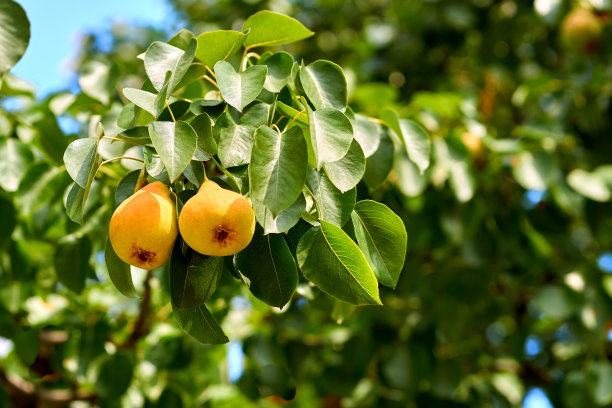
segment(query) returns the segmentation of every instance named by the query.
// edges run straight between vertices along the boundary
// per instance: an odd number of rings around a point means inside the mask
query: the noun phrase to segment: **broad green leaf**
[[[354,139],[348,151],[344,157],[337,161],[333,162],[329,162],[324,165],[325,170],[331,182],[343,193],[355,187],[364,175],[366,166],[366,160],[363,151],[358,142]]]
[[[123,395],[129,387],[133,377],[134,365],[131,358],[122,352],[119,352],[112,355],[108,355],[104,356],[100,364],[95,385],[95,390],[97,394],[107,399],[112,400],[117,399]]]
[[[154,122],[149,125],[149,132],[152,142],[158,153],[168,173],[170,182],[174,182],[190,162],[196,149],[197,141],[197,134],[189,124],[181,121],[175,122]]]
[[[92,247],[88,237],[76,238],[72,236],[68,236],[59,242],[54,259],[55,268],[59,280],[64,286],[77,293],[81,293],[85,286],[85,281],[87,277],[91,272],[90,260]]]
[[[348,103],[347,98],[347,82],[341,67],[329,61],[320,60],[312,63],[300,69],[299,77],[303,88],[308,98],[317,110],[325,108],[334,108],[343,112],[345,111]]]
[[[229,340],[206,306],[202,305],[193,308],[176,310],[174,308],[174,315],[180,327],[187,333],[201,343],[206,344],[220,344],[227,343]]]
[[[175,90],[177,86],[189,68],[194,57],[197,46],[197,41],[192,37],[185,52],[181,49],[163,42],[155,42],[151,44],[145,53],[144,62],[146,73],[156,90],[161,90],[166,80],[167,71],[171,73],[168,89],[170,93]]]
[[[84,203],[86,199],[86,190],[75,183],[72,183],[68,189],[66,195],[64,199],[64,203],[68,217],[73,221],[77,223],[82,224],[83,220],[83,215]]]
[[[70,178],[67,173],[60,168],[52,166],[45,162],[40,162],[30,167],[24,175],[19,185],[16,195],[16,200],[17,206],[21,214],[32,214],[47,205],[61,199],[63,192],[70,183]]]
[[[135,105],[141,108],[150,113],[155,117],[158,117],[164,109],[159,110],[159,106],[156,105],[156,101],[157,95],[143,90],[132,88],[123,88],[123,95]]]
[[[558,319],[567,319],[579,310],[580,302],[573,292],[566,288],[561,286],[548,285],[541,288],[534,297],[534,302],[538,309],[548,315]]]
[[[249,176],[251,192],[254,198],[264,204],[275,216],[290,206],[301,193],[306,178],[307,162],[307,153],[306,144],[301,129],[297,127],[292,128],[282,134],[266,126],[260,126],[255,133],[249,168]]]
[[[393,143],[387,132],[383,131],[380,142],[376,151],[374,154],[367,158],[366,163],[366,170],[364,174],[363,179],[367,186],[370,192],[376,191],[382,184],[385,181],[393,166],[394,160],[394,148]]]
[[[262,46],[273,46],[286,44],[298,41],[312,36],[314,33],[307,29],[297,20],[288,16],[265,10],[251,15],[244,23],[242,31],[248,33],[244,43],[245,48],[252,48]]]
[[[518,156],[513,163],[512,171],[517,182],[524,188],[530,190],[542,191],[546,189],[548,185],[554,182],[558,173],[558,169],[554,159],[549,153],[542,151],[532,153],[525,151]]]
[[[130,265],[121,260],[116,254],[109,240],[107,240],[105,250],[105,263],[111,280],[116,288],[123,294],[128,297],[132,297],[136,298],[140,296],[137,293],[133,283]]]
[[[336,161],[345,156],[349,149],[353,138],[353,128],[348,118],[341,111],[331,108],[327,108],[313,111],[308,108],[308,114],[310,129],[310,139],[315,155],[317,168],[320,169],[323,164]]]
[[[267,66],[267,76],[264,84],[264,88],[271,92],[277,93],[281,91],[283,87],[287,84],[290,78],[292,69],[294,63],[294,59],[288,52],[279,52],[273,54],[266,58],[262,57],[258,64]]]
[[[329,222],[341,227],[347,222],[354,207],[356,198],[356,191],[354,188],[344,193],[337,189],[330,180],[324,171],[318,172],[308,166],[307,179],[308,192],[313,194],[319,219]]]
[[[582,195],[592,200],[603,202],[610,200],[612,193],[605,179],[596,172],[588,172],[582,169],[573,169],[567,176],[567,183],[576,191]]]
[[[214,136],[217,142],[218,148],[218,155],[223,166],[228,167],[233,167],[249,163],[251,155],[254,134],[256,129],[252,126],[236,124],[229,113],[227,111],[219,117],[214,126]]]
[[[241,73],[236,72],[232,65],[225,61],[218,61],[215,65],[214,70],[221,95],[226,102],[241,112],[247,105],[255,100],[262,90],[266,78],[267,70],[267,66],[255,65],[250,67]]]
[[[351,122],[354,130],[354,137],[360,145],[363,150],[365,157],[367,158],[373,155],[377,150],[382,136],[383,130],[380,124],[371,121],[366,117],[357,113]]]
[[[42,148],[43,153],[55,163],[61,166],[63,159],[63,155],[68,145],[70,139],[65,136],[59,126],[56,118],[52,115],[45,115],[42,119],[35,122],[34,125],[37,131],[36,143]]]
[[[178,309],[184,309],[196,307],[205,303],[211,296],[217,288],[223,269],[223,257],[204,257],[194,253],[188,260],[181,251],[181,244],[178,240],[175,244],[170,262],[170,291],[173,308]]]
[[[35,86],[21,78],[18,77],[8,72],[6,72],[0,81],[0,94],[7,96],[23,96],[33,98],[35,97]]]
[[[267,125],[268,121],[268,117],[270,113],[271,105],[264,103],[257,103],[249,106],[242,114],[237,121],[241,125],[247,125],[251,126],[256,129],[261,126]]]
[[[33,155],[29,147],[18,139],[12,138],[0,138],[0,187],[7,191],[12,192],[16,191],[22,178],[28,167],[33,160]]]
[[[237,31],[229,30],[220,30],[216,31],[206,32],[197,37],[197,48],[195,57],[211,68],[220,60],[226,60],[232,56],[241,46],[245,38],[245,34]]]
[[[407,233],[401,218],[383,204],[369,200],[364,200],[357,203],[352,213],[352,220],[356,238],[359,245],[378,280],[383,285],[395,288],[403,266],[406,253],[407,239]]]
[[[30,38],[30,23],[24,9],[16,2],[12,0],[5,0],[0,3],[0,77],[19,61],[24,54],[28,46]]]
[[[105,105],[108,105],[115,90],[119,75],[118,69],[116,65],[93,60],[85,62],[82,72],[78,79],[78,83],[83,93],[101,102]]]
[[[90,137],[75,140],[69,145],[64,154],[64,162],[68,173],[71,177],[80,187],[85,188],[91,171],[96,162],[98,142],[97,138]]]
[[[217,153],[218,149],[216,142],[214,139],[212,129],[212,123],[209,115],[205,113],[201,113],[191,120],[190,124],[197,134],[197,143],[196,150],[194,154],[194,159],[201,161],[205,161],[209,160],[211,156]]]
[[[356,305],[373,304],[381,305],[376,277],[368,264],[364,255],[359,248],[342,229],[325,221],[321,221],[321,225],[306,232],[299,241],[296,252],[298,264],[305,277],[316,285],[323,291],[339,299]]]
[[[234,264],[239,273],[253,295],[269,305],[281,308],[288,303],[296,289],[298,281],[298,274],[296,264],[290,250],[282,236],[278,234],[262,235],[257,232],[249,246],[234,256]]]
[[[298,222],[306,206],[306,202],[302,193],[291,206],[274,217],[270,210],[262,203],[256,200],[253,200],[253,206],[257,221],[263,226],[265,234],[273,234],[284,233],[288,231]]]

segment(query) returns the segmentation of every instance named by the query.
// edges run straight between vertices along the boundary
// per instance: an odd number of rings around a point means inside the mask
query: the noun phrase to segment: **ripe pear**
[[[601,42],[603,28],[602,23],[598,16],[594,13],[588,10],[582,9],[574,9],[566,15],[561,25],[561,39],[564,46],[570,50],[585,54],[589,54],[598,50]]]
[[[116,209],[111,218],[109,228],[109,236],[112,247],[120,259],[129,264],[143,269],[152,270],[164,265],[170,257],[174,243],[178,233],[175,204],[166,185],[161,182],[157,181],[144,187],[122,202]]]
[[[196,194],[185,203],[179,215],[179,229],[182,237],[190,247],[201,254],[213,256],[225,256],[234,254],[246,248],[253,237],[255,226],[255,218],[252,206],[246,198],[235,192],[221,188],[217,183],[206,179]]]

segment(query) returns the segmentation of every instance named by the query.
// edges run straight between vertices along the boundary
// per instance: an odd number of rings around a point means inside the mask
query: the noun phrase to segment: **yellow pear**
[[[213,256],[223,256],[235,254],[248,246],[253,236],[255,227],[255,218],[252,206],[248,200],[239,194],[222,188],[213,181],[205,180],[195,196],[188,200],[183,207],[179,216],[179,229],[182,237],[190,247],[201,254]]]
[[[161,182],[156,181],[139,190],[120,204],[111,217],[109,229],[109,236],[111,244],[118,257],[128,264],[149,270],[155,269],[165,264],[171,255],[173,245],[178,233],[175,204],[166,185]]]
[[[603,29],[603,25],[599,17],[591,11],[583,9],[574,9],[566,15],[561,25],[561,38],[563,43],[568,49],[585,54],[591,54],[597,51],[601,44]]]

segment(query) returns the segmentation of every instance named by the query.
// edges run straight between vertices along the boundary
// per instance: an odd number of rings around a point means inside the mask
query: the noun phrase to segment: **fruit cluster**
[[[249,201],[239,194],[222,188],[212,180],[205,180],[195,195],[185,203],[180,213],[177,226],[176,205],[166,185],[159,181],[149,184],[121,203],[112,215],[109,228],[109,236],[112,247],[120,259],[129,264],[147,270],[155,269],[165,264],[171,256],[172,250],[179,231],[184,241],[193,249],[202,254],[212,256],[223,256],[232,255],[246,248],[253,236],[255,227],[255,218],[253,209]]]

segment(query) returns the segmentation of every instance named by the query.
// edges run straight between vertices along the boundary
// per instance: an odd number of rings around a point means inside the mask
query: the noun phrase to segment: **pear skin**
[[[161,182],[156,181],[139,190],[120,204],[111,217],[109,228],[109,236],[112,247],[120,259],[129,264],[143,269],[152,270],[164,265],[170,257],[174,243],[178,233],[175,204],[166,185]]]
[[[236,192],[224,189],[212,181],[206,180],[195,195],[187,201],[183,207],[179,216],[179,229],[182,237],[190,247],[201,254],[213,256],[223,256],[232,255],[246,248],[253,237],[255,226],[255,218],[252,206],[248,200]]]

